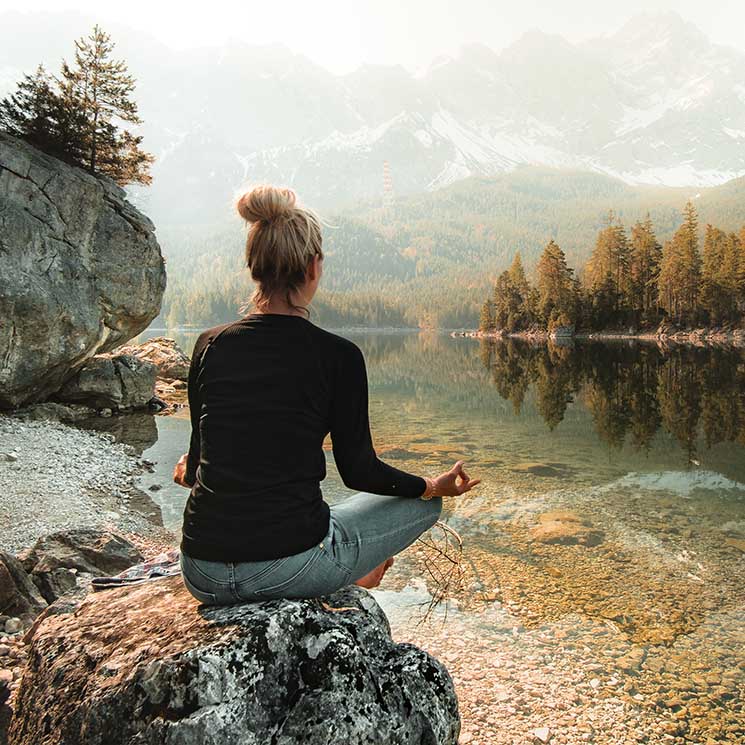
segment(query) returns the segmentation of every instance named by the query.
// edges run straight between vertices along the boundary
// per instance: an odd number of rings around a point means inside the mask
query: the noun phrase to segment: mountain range
[[[226,219],[236,190],[243,184],[266,181],[294,186],[305,202],[322,210],[338,210],[362,199],[370,204],[437,189],[469,177],[493,177],[527,164],[597,172],[634,184],[701,187],[720,184],[745,173],[745,52],[712,43],[699,29],[673,12],[636,16],[614,33],[579,44],[533,29],[499,52],[482,45],[465,45],[455,57],[441,57],[417,75],[399,66],[364,65],[347,75],[336,75],[281,45],[253,46],[238,41],[180,53],[138,31],[113,25],[105,26],[138,81],[136,95],[143,118],[144,145],[157,156],[152,188],[130,190],[134,199],[159,224],[203,224]],[[0,12],[0,95],[10,91],[20,76],[42,62],[55,72],[62,57],[72,58],[73,40],[91,31],[94,19],[71,13],[28,14]],[[384,195],[384,172],[390,175],[390,191]]]

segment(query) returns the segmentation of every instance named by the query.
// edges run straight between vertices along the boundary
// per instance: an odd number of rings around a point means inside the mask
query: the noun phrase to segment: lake
[[[362,347],[368,367],[371,427],[378,456],[401,469],[433,476],[462,459],[470,476],[483,480],[470,494],[446,499],[443,521],[463,539],[460,559],[454,539],[438,528],[400,556],[374,595],[389,615],[395,640],[416,643],[444,661],[453,675],[460,702],[464,743],[573,742],[717,743],[745,741],[745,352],[734,350],[616,342],[556,346],[450,337],[447,333],[337,331]],[[151,420],[123,435],[139,442],[156,468],[141,481],[161,507],[166,525],[178,532],[186,491],[169,481],[173,464],[187,446],[190,427],[185,416],[156,417],[157,437]],[[328,452],[328,478],[321,484],[325,499],[332,504],[348,496]],[[175,334],[180,344],[190,352],[196,335]],[[431,607],[439,587],[448,597]]]

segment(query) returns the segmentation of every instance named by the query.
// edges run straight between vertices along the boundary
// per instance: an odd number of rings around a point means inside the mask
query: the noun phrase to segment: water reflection
[[[619,450],[628,441],[636,451],[649,451],[654,436],[660,427],[673,435],[691,463],[696,463],[698,433],[702,428],[707,448],[722,442],[745,442],[745,358],[739,350],[713,348],[677,347],[667,350],[654,345],[634,344],[585,344],[572,348],[507,340],[481,341],[480,357],[501,397],[511,402],[516,413],[520,413],[528,390],[534,386],[537,410],[551,431],[563,420],[568,406],[577,396],[590,412],[598,439]]]

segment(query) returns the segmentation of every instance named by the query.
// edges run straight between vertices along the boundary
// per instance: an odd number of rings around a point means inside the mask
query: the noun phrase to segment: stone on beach
[[[143,557],[133,544],[117,534],[95,529],[78,529],[58,532],[40,538],[31,548],[21,553],[19,557],[42,595],[48,602],[52,602],[76,587],[81,573],[89,577],[114,574],[142,561]]]
[[[45,608],[47,604],[30,578],[21,562],[11,554],[0,550],[0,609],[3,613],[17,616],[29,621]]]
[[[84,404],[96,408],[107,408],[117,410],[127,410],[145,408],[154,395],[155,391],[156,369],[155,365],[132,355],[117,355],[102,354],[92,358],[57,392],[56,397],[64,402]]]
[[[369,592],[352,585],[325,598],[332,607],[354,606],[356,610],[326,611],[317,600],[274,600],[223,607],[199,606],[176,576],[131,587],[106,590],[69,603],[54,614],[44,614],[30,634],[29,663],[19,688],[9,734],[9,745],[29,745],[43,741],[49,745],[123,745],[130,742],[215,745],[227,742],[341,744],[361,742],[456,744],[461,729],[452,679],[443,665],[414,645],[393,643],[387,618]]]
[[[190,358],[176,343],[174,339],[166,337],[154,337],[139,345],[128,345],[117,350],[118,354],[134,355],[139,359],[153,363],[157,369],[157,377],[163,379],[183,381],[187,380],[190,364]]]

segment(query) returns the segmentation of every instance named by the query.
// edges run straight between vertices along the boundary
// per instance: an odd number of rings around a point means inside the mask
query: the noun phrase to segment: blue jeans
[[[361,578],[387,559],[410,545],[439,519],[442,509],[442,496],[426,500],[358,492],[337,505],[330,506],[330,519],[328,532],[321,542],[298,554],[269,560],[245,562],[219,562],[196,559],[181,553],[182,578],[187,588],[196,599],[206,605],[228,605],[252,600],[286,598],[307,598],[327,595]]]

